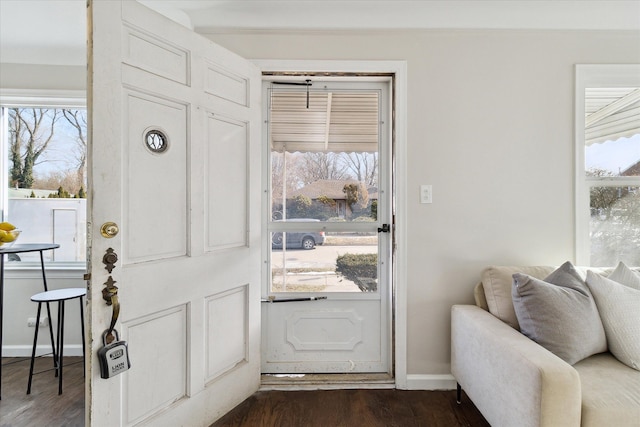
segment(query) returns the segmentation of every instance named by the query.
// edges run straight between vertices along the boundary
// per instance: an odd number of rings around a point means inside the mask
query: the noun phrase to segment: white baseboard
[[[22,357],[31,358],[32,346],[16,345],[4,345],[2,351],[2,357]],[[63,353],[64,356],[83,356],[81,343],[76,345],[65,345]],[[36,349],[36,356],[47,353],[51,353],[51,347],[46,345],[38,345]]]
[[[456,381],[452,374],[438,375],[414,374],[407,374],[407,390],[452,390],[456,389]]]

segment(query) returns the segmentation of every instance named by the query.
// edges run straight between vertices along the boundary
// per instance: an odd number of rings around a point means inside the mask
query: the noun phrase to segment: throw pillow
[[[528,337],[572,365],[587,357],[607,350],[607,343],[604,329],[593,298],[587,286],[573,265],[568,261],[543,280],[519,273],[513,275],[512,297],[521,332]]]
[[[523,273],[541,279],[547,277],[550,273],[554,271],[554,267],[546,266],[489,266],[482,271],[481,279],[489,312],[515,329],[520,329],[514,308],[512,297],[513,273]]]
[[[632,368],[640,371],[640,290],[622,284],[588,271],[586,282],[593,295],[605,329],[609,350],[619,361]]]
[[[632,270],[622,262],[619,262],[616,268],[608,277],[609,279],[622,284],[630,287],[636,289],[640,290],[640,274]]]

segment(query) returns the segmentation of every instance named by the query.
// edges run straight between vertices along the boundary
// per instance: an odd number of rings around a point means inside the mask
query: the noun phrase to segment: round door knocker
[[[151,129],[146,132],[144,137],[144,141],[145,145],[151,152],[156,153],[161,153],[165,152],[168,148],[168,139],[166,135],[161,131],[157,129]]]

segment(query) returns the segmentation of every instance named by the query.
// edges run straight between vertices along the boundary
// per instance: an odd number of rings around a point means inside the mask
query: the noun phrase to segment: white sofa
[[[640,371],[621,363],[608,351],[593,355],[571,365],[520,332],[512,300],[513,273],[519,272],[544,280],[555,267],[489,267],[482,272],[481,282],[474,289],[476,305],[453,305],[451,313],[451,370],[458,384],[459,397],[461,387],[492,426],[516,427],[535,426],[560,427],[566,426],[619,427],[640,427]],[[606,276],[613,269],[591,269]],[[586,268],[577,268],[581,275],[586,275]]]

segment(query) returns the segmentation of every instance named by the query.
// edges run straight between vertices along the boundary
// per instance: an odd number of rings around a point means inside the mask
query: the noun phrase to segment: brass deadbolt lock
[[[115,237],[118,233],[119,232],[119,228],[117,224],[113,222],[105,222],[101,227],[100,231],[102,236],[106,238],[111,238]]]

